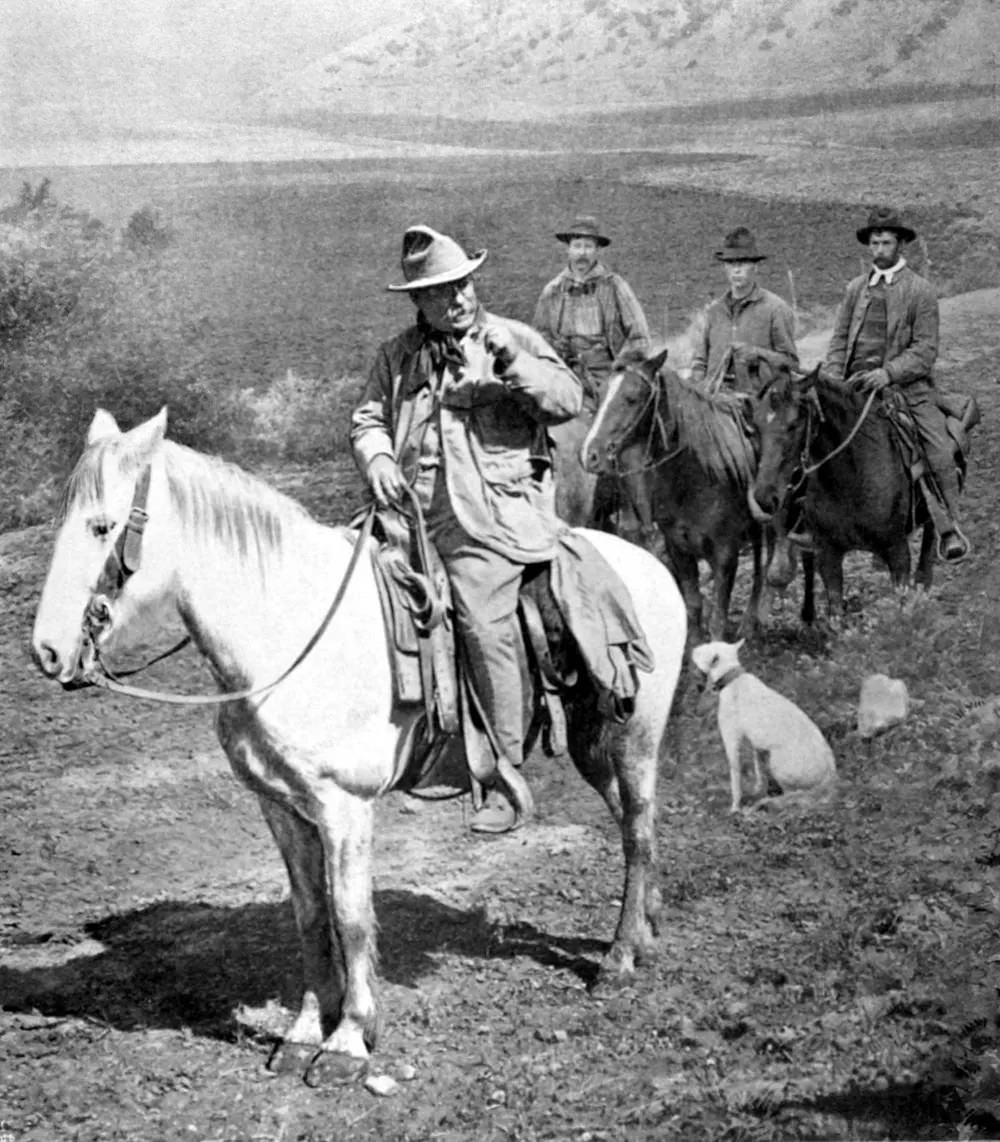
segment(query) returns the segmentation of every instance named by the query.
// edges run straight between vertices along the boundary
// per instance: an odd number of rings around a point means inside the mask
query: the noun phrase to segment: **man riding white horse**
[[[488,256],[485,249],[469,256],[455,240],[428,227],[415,225],[404,234],[402,256],[404,282],[387,288],[408,293],[417,310],[417,322],[380,346],[350,430],[355,457],[380,506],[398,504],[411,486],[423,510],[430,539],[443,560],[452,591],[457,633],[465,649],[474,689],[508,762],[520,766],[525,733],[522,644],[517,615],[519,590],[527,567],[552,561],[563,524],[556,515],[546,428],[579,414],[584,396],[580,382],[540,334],[523,324],[488,313],[479,303],[473,276]],[[507,832],[517,821],[513,806],[499,789],[492,789],[471,821],[474,832]]]

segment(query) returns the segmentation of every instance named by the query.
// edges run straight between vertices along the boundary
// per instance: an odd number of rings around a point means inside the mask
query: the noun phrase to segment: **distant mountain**
[[[996,84],[1000,73],[1000,4],[993,0],[549,0],[439,0],[426,15],[382,27],[290,75],[268,91],[262,105],[275,112],[411,112],[479,117],[552,114],[647,104],[684,104],[915,84]]]
[[[328,0],[292,0],[278,3],[255,0],[42,0],[2,0],[0,24],[0,162],[4,144],[49,138],[94,138],[172,130],[179,121],[243,118],[249,100],[293,71],[376,27],[421,9],[422,0],[375,0],[351,5]]]

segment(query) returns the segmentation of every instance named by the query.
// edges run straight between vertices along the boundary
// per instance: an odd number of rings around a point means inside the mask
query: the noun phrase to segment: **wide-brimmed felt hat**
[[[766,260],[768,255],[758,252],[755,235],[747,227],[737,227],[726,235],[724,239],[722,249],[715,252],[716,259],[726,262],[737,261],[745,261],[756,262]]]
[[[568,244],[573,238],[580,237],[594,239],[599,247],[605,247],[611,244],[611,240],[601,233],[600,227],[596,218],[590,215],[579,215],[574,220],[571,225],[562,231],[556,233],[556,239]]]
[[[885,206],[876,206],[870,210],[866,224],[856,231],[857,239],[863,244],[867,245],[873,232],[883,230],[895,232],[902,241],[909,242],[914,240],[916,236],[916,231],[902,221],[899,214],[894,208]]]
[[[454,239],[427,226],[417,225],[406,229],[403,239],[401,263],[405,283],[386,286],[388,290],[396,292],[413,291],[460,280],[468,276],[481,266],[489,251],[482,249],[469,256]]]

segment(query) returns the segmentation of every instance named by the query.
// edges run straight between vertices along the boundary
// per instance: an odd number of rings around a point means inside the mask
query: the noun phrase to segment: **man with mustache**
[[[454,239],[420,224],[405,231],[401,262],[404,281],[388,290],[408,293],[416,309],[416,322],[380,346],[361,401],[352,416],[351,440],[356,460],[380,506],[404,505],[407,488],[412,488],[424,513],[429,538],[441,557],[449,579],[458,639],[464,650],[473,687],[498,749],[513,767],[521,765],[525,732],[521,637],[517,612],[519,590],[527,568],[552,561],[564,523],[556,516],[547,427],[571,419],[582,409],[582,385],[539,333],[524,324],[488,313],[478,300],[474,275],[488,255],[484,249],[470,256]],[[473,817],[471,828],[477,833],[503,833],[523,823],[508,797],[496,786]]]
[[[592,215],[581,215],[555,237],[566,245],[567,267],[544,287],[536,306],[533,323],[582,381],[585,392],[585,416],[592,420],[617,361],[629,356],[646,357],[650,351],[650,335],[644,312],[632,289],[621,275],[608,269],[600,260],[600,251],[611,244]],[[663,537],[653,519],[650,490],[639,458],[631,449],[622,455],[624,493],[637,518],[639,543],[661,558],[665,551]],[[591,523],[598,527],[607,526],[617,507],[618,481],[613,478],[598,481]]]

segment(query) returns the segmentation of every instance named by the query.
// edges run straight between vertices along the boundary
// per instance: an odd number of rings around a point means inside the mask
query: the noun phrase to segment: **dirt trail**
[[[944,1084],[931,1081],[942,1054],[978,1018],[1000,950],[995,936],[1000,860],[989,839],[1000,827],[996,803],[971,778],[945,786],[923,775],[938,723],[866,745],[849,737],[851,709],[833,704],[822,712],[851,792],[844,812],[784,823],[729,821],[723,767],[713,727],[681,701],[676,749],[664,772],[660,845],[670,912],[659,961],[619,995],[587,997],[586,984],[612,930],[620,881],[619,844],[602,806],[561,761],[534,761],[527,767],[540,807],[538,822],[514,838],[485,844],[467,834],[465,801],[425,804],[390,798],[379,808],[376,893],[388,1029],[377,1066],[393,1075],[417,1074],[383,1101],[358,1088],[329,1093],[262,1076],[269,1032],[283,1024],[297,989],[297,963],[284,872],[252,798],[232,779],[214,737],[211,716],[93,693],[62,694],[30,667],[26,646],[52,534],[44,527],[0,537],[0,585],[5,617],[0,659],[6,699],[0,710],[3,815],[0,835],[0,1047],[5,1059],[0,1115],[14,1139],[216,1139],[715,1138],[735,1123],[779,1137],[937,1137],[955,1129]],[[994,506],[1000,436],[1000,290],[947,299],[942,306],[942,380],[976,392],[986,413],[966,501],[977,555],[962,569],[944,572],[929,615],[962,615],[979,637],[978,659],[941,661],[939,679],[915,695],[939,706],[956,670],[979,696],[1000,692],[999,531]],[[837,667],[789,621],[764,648],[773,677],[834,679]],[[156,669],[163,686],[207,689],[208,677],[190,651]],[[862,587],[870,604],[889,594],[885,581],[868,571]]]

